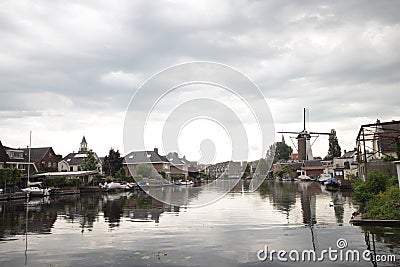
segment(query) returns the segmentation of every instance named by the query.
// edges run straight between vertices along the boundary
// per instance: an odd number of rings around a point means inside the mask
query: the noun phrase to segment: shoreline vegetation
[[[383,172],[375,171],[369,174],[365,181],[365,182],[357,178],[354,182],[354,187],[353,198],[355,203],[359,205],[359,211],[362,215],[361,218],[369,220],[400,220],[400,192],[397,177],[391,177]]]

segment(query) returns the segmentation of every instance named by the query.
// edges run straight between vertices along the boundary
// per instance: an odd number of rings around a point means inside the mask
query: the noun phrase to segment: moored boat
[[[32,186],[28,187],[21,190],[26,194],[29,194],[29,196],[49,196],[51,193],[51,189],[49,188],[41,188],[37,186]]]
[[[175,181],[174,184],[177,185],[186,186],[190,186],[194,184],[194,182],[190,180],[177,180],[179,181]]]

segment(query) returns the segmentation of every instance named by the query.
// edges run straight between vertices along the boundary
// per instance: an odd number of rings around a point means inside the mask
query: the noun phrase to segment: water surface
[[[365,228],[349,225],[350,216],[356,209],[351,200],[351,193],[333,193],[326,191],[317,183],[282,182],[266,182],[257,192],[251,193],[245,191],[246,184],[240,183],[235,189],[218,202],[199,208],[188,208],[172,207],[155,200],[143,193],[131,192],[100,194],[85,194],[53,198],[33,199],[26,203],[22,201],[4,202],[0,203],[0,266],[214,266],[289,266],[294,264],[302,266],[373,266],[372,262],[333,262],[328,260],[316,263],[300,262],[260,261],[257,257],[257,252],[266,247],[276,250],[314,250],[319,252],[330,247],[337,249],[336,241],[341,238],[347,239],[348,249],[357,249],[361,251],[367,249],[366,235],[370,241],[370,249],[375,245],[376,254],[395,254],[399,260],[400,244],[400,229],[376,227]],[[377,263],[378,266],[399,266],[398,262]],[[212,192],[202,191],[198,194],[212,194]],[[190,196],[195,201],[201,196]]]

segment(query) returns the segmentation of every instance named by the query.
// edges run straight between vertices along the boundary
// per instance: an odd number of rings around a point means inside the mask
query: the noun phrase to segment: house
[[[153,170],[152,176],[155,176],[164,171],[168,180],[170,179],[171,169],[170,170],[171,164],[165,156],[161,156],[158,152],[158,148],[154,148],[154,151],[134,151],[127,154],[124,158],[123,167],[126,173],[129,173],[136,176],[136,169],[138,165],[143,164],[152,164]]]
[[[29,160],[28,153],[25,153],[25,150],[20,148],[10,148],[12,147],[3,146],[0,141],[0,166],[3,168],[15,168],[21,170],[22,174],[28,174],[28,168],[30,174],[34,172],[38,171],[35,164],[33,162],[29,162]],[[27,167],[30,166],[29,168]]]
[[[206,167],[205,172],[208,175],[213,178],[218,178],[222,176],[220,175],[225,175],[231,178],[242,178],[242,176],[245,170],[247,163],[248,162],[243,162],[225,161],[227,162],[222,162],[210,165]]]
[[[58,163],[58,171],[81,171],[82,169],[82,165],[83,165],[89,151],[87,146],[87,142],[85,137],[84,135],[80,144],[80,147],[77,153],[74,152],[70,153],[65,157]],[[102,174],[102,165],[100,160],[96,153],[92,151],[94,153],[94,157],[98,160],[97,167],[97,171]]]
[[[43,147],[41,148],[31,148],[30,151],[30,159],[35,165],[37,170],[42,171],[57,171],[58,165],[58,159],[52,147]],[[30,149],[26,148],[24,150],[24,154],[28,154],[29,156],[29,150]]]
[[[357,152],[356,148],[355,150],[349,151],[345,150],[343,155],[339,157],[334,157],[332,166],[334,173],[334,177],[340,179],[348,179],[350,175],[357,175],[358,173]]]
[[[197,161],[191,161],[187,160],[185,156],[184,155],[181,159],[185,164],[187,168],[188,172],[188,176],[192,178],[196,178],[196,179],[200,177],[200,173],[206,168],[199,165]]]
[[[321,175],[326,167],[322,164],[321,160],[305,160],[302,165],[301,170],[305,171],[305,172],[307,176],[315,178]]]
[[[170,166],[170,174],[171,180],[181,179],[185,179],[185,181],[188,177],[188,167],[187,163],[180,158],[179,159],[178,153],[174,152],[170,153],[168,153],[166,157],[169,162],[171,163]]]
[[[4,147],[1,142],[0,140],[0,169],[5,168],[6,168],[7,156],[6,151]]]

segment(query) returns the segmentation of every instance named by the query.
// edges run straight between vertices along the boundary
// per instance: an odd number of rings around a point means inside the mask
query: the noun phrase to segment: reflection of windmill
[[[296,147],[298,152],[298,159],[301,160],[313,160],[313,156],[311,147],[319,136],[320,135],[330,135],[331,133],[309,132],[306,129],[306,110],[304,107],[303,116],[303,130],[299,132],[290,132],[282,131],[277,133],[282,133],[297,134],[298,146]],[[310,142],[312,136],[310,135],[316,135],[313,143]]]

